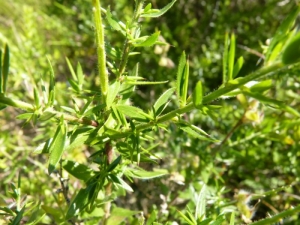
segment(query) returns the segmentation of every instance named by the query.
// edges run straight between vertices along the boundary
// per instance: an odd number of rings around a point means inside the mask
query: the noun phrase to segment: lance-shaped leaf
[[[164,169],[161,169],[152,171],[148,171],[138,168],[132,169],[134,168],[127,168],[125,172],[125,176],[126,175],[133,178],[144,179],[150,179],[160,177],[168,174],[168,171]]]
[[[54,102],[55,96],[55,89],[54,91],[55,86],[54,75],[54,71],[51,63],[49,58],[47,58],[48,60],[50,71],[49,89],[48,93],[49,93],[47,105],[50,106],[52,106]]]
[[[242,56],[240,57],[239,58],[235,64],[233,69],[232,78],[235,78],[238,74],[240,71],[242,67],[244,62],[244,58]]]
[[[166,91],[158,98],[153,107],[154,107],[156,117],[157,116],[159,116],[161,114],[168,104],[168,102],[170,98],[173,94],[175,90],[175,88],[171,88]]]
[[[180,125],[180,129],[187,133],[188,134],[195,138],[197,138],[201,140],[208,141],[217,142],[219,141],[211,137],[204,131],[200,128],[194,125],[190,124],[186,122],[182,122],[178,125]]]
[[[86,182],[93,176],[93,170],[85,165],[81,164],[80,164],[77,162],[66,160],[62,163],[64,169],[70,174],[78,179],[82,180]]]
[[[3,93],[3,85],[2,70],[2,51],[0,48],[0,94]]]
[[[185,106],[187,97],[188,86],[189,72],[189,64],[187,59],[186,61],[186,57],[185,52],[183,52],[180,58],[179,64],[177,72],[177,94],[179,98],[179,102],[181,107]]]
[[[160,10],[156,9],[150,9],[144,10],[144,11],[141,15],[141,17],[158,17],[166,13],[174,4],[177,0],[172,0],[172,2],[171,2],[167,5],[161,9]],[[147,5],[145,9],[146,9],[148,5]]]
[[[300,6],[298,5],[293,9],[283,21],[277,30],[274,37],[272,39],[267,52],[266,54],[265,61],[267,64],[270,60],[270,57],[273,52],[273,50],[280,41],[286,36],[288,31],[292,28],[299,14],[300,10]]]
[[[122,113],[127,116],[131,118],[141,119],[143,120],[148,119],[153,120],[153,118],[152,116],[147,114],[140,109],[136,107],[132,106],[124,105],[117,105],[116,108]]]
[[[160,35],[160,31],[158,31],[156,32],[150,36],[146,36],[133,40],[133,45],[136,47],[149,47],[155,44],[158,39],[159,35]]]
[[[49,149],[50,154],[49,159],[48,173],[50,174],[54,171],[57,164],[61,158],[61,157],[63,153],[67,135],[66,125],[62,122],[57,128],[56,132],[54,136],[50,146]]]
[[[112,171],[120,164],[122,157],[121,155],[119,156],[110,164],[109,165],[107,169],[107,172],[111,172]]]
[[[95,191],[96,184],[95,183],[88,186],[88,187],[84,189],[80,189],[73,201],[71,203],[67,212],[66,216],[66,220],[68,220],[83,210],[90,202],[91,198]]]
[[[228,33],[226,33],[225,36],[224,48],[223,59],[223,84],[226,84],[228,81]]]
[[[195,88],[193,92],[193,102],[195,107],[199,109],[201,108],[203,97],[203,93],[202,82],[200,81],[198,81]]]
[[[5,48],[3,60],[3,64],[1,70],[2,68],[2,92],[0,90],[0,93],[4,93],[6,92],[7,83],[9,70],[9,62],[10,60],[9,49],[8,45],[5,45]],[[0,63],[1,65],[1,60]]]
[[[235,35],[233,34],[232,33],[230,41],[230,45],[228,59],[228,81],[231,80],[232,80],[233,76],[234,65],[235,53]]]
[[[282,56],[282,62],[285,64],[290,64],[295,63],[300,61],[300,32],[298,32],[289,42],[283,51]]]
[[[107,108],[110,108],[116,97],[120,89],[120,82],[117,80],[113,82],[110,86],[108,94],[107,93],[106,104]]]
[[[106,14],[106,16],[108,23],[114,30],[119,31],[121,30],[121,28],[117,20],[114,18],[113,17],[110,10],[110,5],[107,9]]]

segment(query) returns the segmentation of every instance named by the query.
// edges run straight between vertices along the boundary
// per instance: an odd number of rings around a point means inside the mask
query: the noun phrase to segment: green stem
[[[95,23],[96,31],[97,54],[98,58],[98,71],[100,79],[100,84],[101,90],[103,97],[104,103],[106,100],[106,98],[108,90],[108,75],[106,67],[106,58],[105,49],[104,34],[102,21],[101,12],[100,0],[93,0],[93,10]]]
[[[119,67],[119,72],[118,76],[122,76],[125,71],[128,59],[132,44],[130,43],[128,38],[126,38],[125,43],[123,48],[121,61]],[[133,17],[132,16],[131,26],[133,26],[133,27],[130,32],[131,32],[131,34],[135,35],[136,27],[134,24],[134,23],[138,23],[139,18],[141,13],[141,11],[143,8],[144,0],[137,0]]]
[[[296,214],[300,212],[300,205],[297,206],[297,207],[287,210],[277,214],[269,218],[264,219],[250,224],[253,225],[267,225],[272,224],[276,222],[279,222],[281,219],[289,217]]]
[[[281,62],[277,62],[272,65],[268,66],[248,75],[244,78],[233,80],[230,84],[230,82],[224,87],[217,90],[207,95],[203,99],[203,105],[208,104],[222,96],[230,92],[251,81],[261,78],[266,75],[272,75],[277,73],[281,69],[285,67]],[[193,104],[193,102],[181,108],[176,109],[168,113],[157,118],[156,121],[151,121],[147,123],[138,125],[136,127],[136,131],[141,131],[150,128],[154,126],[158,123],[166,122],[177,116],[188,112],[196,108]],[[132,129],[127,129],[115,135],[109,136],[109,139],[112,140],[126,137],[132,133]],[[104,139],[108,137],[103,137]]]

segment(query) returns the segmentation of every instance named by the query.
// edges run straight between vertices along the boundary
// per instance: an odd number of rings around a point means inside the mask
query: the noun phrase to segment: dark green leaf
[[[292,64],[300,61],[300,32],[298,32],[289,42],[283,51],[282,58],[282,62],[285,64]]]
[[[118,165],[121,161],[122,157],[121,155],[119,156],[110,164],[109,165],[107,169],[107,172],[110,172],[114,170]]]
[[[9,71],[10,56],[9,49],[8,45],[5,45],[5,49],[4,54],[2,70],[2,82],[3,88],[1,93],[3,92],[4,94],[6,91],[7,83]]]
[[[225,38],[224,46],[223,61],[223,84],[226,84],[228,81],[228,34],[226,31]]]
[[[183,52],[180,58],[178,67],[177,72],[177,93],[179,100],[179,102],[181,102],[182,96],[182,92],[184,84],[184,74],[186,63],[186,57],[185,52]]]
[[[0,93],[3,93],[3,84],[2,69],[2,51],[0,48]]]

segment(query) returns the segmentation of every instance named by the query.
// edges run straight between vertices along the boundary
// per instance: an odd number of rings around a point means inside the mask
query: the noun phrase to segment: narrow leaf
[[[36,87],[34,87],[34,97],[35,105],[37,109],[40,108],[40,99],[38,91]]]
[[[180,58],[177,72],[177,94],[179,101],[180,101],[182,93],[183,81],[184,70],[186,63],[186,57],[185,52],[183,52]]]
[[[152,171],[147,171],[140,169],[127,168],[127,171],[126,169],[125,174],[131,177],[141,179],[150,179],[160,177],[168,174],[168,171],[163,169],[156,170]]]
[[[106,16],[108,23],[114,30],[119,31],[121,30],[121,28],[117,20],[114,18],[113,17],[110,10],[110,5],[107,9],[106,14]]]
[[[277,30],[273,38],[272,39],[266,54],[265,61],[267,64],[270,60],[270,56],[273,51],[273,50],[278,43],[282,39],[286,36],[287,32],[291,29],[295,22],[298,15],[300,11],[300,7],[298,4],[288,15],[283,21]]]
[[[71,203],[67,212],[66,216],[66,220],[68,220],[83,210],[87,205],[89,203],[94,191],[95,187],[96,184],[91,184],[93,185],[90,185],[86,188],[79,191],[75,198]]]
[[[244,59],[241,55],[237,61],[233,69],[232,78],[235,78],[238,74],[240,71],[242,67],[244,62]]]
[[[0,48],[0,93],[4,93],[2,92],[3,88],[3,84],[2,71],[2,51]]]
[[[159,35],[160,35],[160,31],[158,31],[156,32],[150,36],[146,38],[143,41],[134,43],[132,44],[136,47],[149,47],[155,44],[158,39]]]
[[[62,124],[57,127],[57,129],[55,135],[49,148],[50,156],[49,155],[49,160],[48,173],[50,174],[54,171],[57,164],[61,158],[61,157],[63,153],[67,135],[66,126],[65,124]]]
[[[82,68],[80,63],[78,61],[77,68],[77,76],[78,84],[81,90],[84,81],[84,77]]]
[[[141,14],[141,17],[158,17],[166,13],[174,4],[177,0],[172,0],[172,2],[171,2],[163,8],[159,10],[152,10],[150,9]]]
[[[74,71],[73,67],[68,58],[66,58],[67,63],[71,73],[72,77],[73,77],[74,81],[77,81],[77,77]]]
[[[3,81],[2,79],[3,84],[1,85],[3,85],[3,89],[2,90],[4,94],[6,91],[7,82],[8,78],[9,68],[10,56],[9,49],[8,45],[5,45],[4,57],[3,60],[2,73]]]
[[[228,63],[227,65],[228,59],[228,34],[226,31],[225,38],[224,46],[223,61],[223,84],[226,84],[228,81],[228,67],[227,69]]]
[[[180,126],[180,129],[192,136],[192,137],[200,139],[200,140],[209,141],[217,142],[218,141],[214,139],[201,133],[202,132],[198,132],[201,130],[200,128],[197,129],[200,129],[200,130],[196,130],[195,126],[182,125],[184,126]]]
[[[289,42],[283,51],[282,58],[282,62],[287,65],[288,64],[290,64],[295,63],[300,61],[300,32],[298,32]]]
[[[197,195],[196,202],[195,217],[196,219],[201,218],[205,218],[206,201],[206,185],[204,184],[201,189],[200,193]]]
[[[54,102],[55,96],[54,96],[55,94],[54,89],[55,85],[54,78],[54,71],[51,63],[49,58],[47,58],[48,60],[49,65],[50,69],[50,76],[49,85],[49,89],[48,93],[49,93],[47,105],[50,106],[52,106]]]
[[[175,88],[171,88],[166,91],[158,98],[153,107],[154,107],[155,112],[156,116],[159,116],[163,111],[167,105],[167,101],[168,102],[170,98],[173,94],[175,90]]]
[[[193,102],[196,108],[200,109],[202,104],[203,97],[203,93],[202,82],[200,81],[198,81],[195,88],[193,92]]]
[[[109,165],[107,169],[107,172],[110,172],[114,170],[119,164],[121,162],[122,156],[121,155],[119,156],[110,164]]]
[[[183,81],[182,93],[181,100],[181,107],[185,106],[186,104],[188,90],[189,76],[189,62],[187,59],[186,65],[184,70]]]
[[[120,82],[116,80],[116,81],[113,82],[110,86],[107,96],[106,100],[106,104],[107,108],[110,108],[116,97],[119,92],[120,88]]]
[[[144,119],[154,119],[151,116],[145,113],[140,109],[136,107],[132,106],[124,105],[117,105],[116,108],[123,114],[131,118]]]
[[[228,81],[232,80],[233,76],[234,63],[235,55],[235,46],[236,48],[235,41],[235,35],[233,34],[232,33],[230,41],[230,45],[228,59]]]

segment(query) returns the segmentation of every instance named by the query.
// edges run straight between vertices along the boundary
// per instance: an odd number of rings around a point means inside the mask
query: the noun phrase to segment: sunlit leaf
[[[141,17],[157,17],[161,16],[167,12],[173,5],[177,0],[172,0],[172,2],[171,2],[167,5],[161,9],[160,10],[154,9],[150,9],[141,14]]]
[[[140,39],[143,41],[138,41],[133,43],[134,46],[137,47],[149,47],[155,44],[158,39],[159,35],[160,35],[160,31],[158,31],[156,32],[150,36],[143,38]]]
[[[203,94],[202,82],[200,81],[198,81],[195,88],[193,92],[193,102],[196,108],[200,108],[202,104]]]
[[[63,153],[67,135],[66,126],[64,123],[58,126],[55,134],[52,141],[50,146],[49,149],[50,154],[49,159],[48,173],[51,174],[55,169],[57,164],[60,160]]]
[[[129,176],[134,178],[145,179],[150,179],[163,176],[168,174],[168,171],[164,169],[161,169],[152,171],[148,171],[140,169],[126,168],[128,169],[124,172]]]
[[[167,105],[167,101],[168,102],[170,98],[173,94],[176,88],[171,88],[169,89],[162,94],[156,101],[153,107],[154,107],[154,109],[157,117],[158,116],[163,112],[163,111]]]
[[[233,69],[232,78],[235,78],[239,73],[242,67],[244,62],[244,58],[242,56],[240,57],[239,58],[235,64]]]
[[[70,174],[78,179],[82,180],[86,182],[93,176],[93,170],[87,166],[79,163],[77,162],[72,161],[68,160],[64,160],[62,164],[63,168]]]
[[[106,104],[107,108],[110,108],[116,97],[120,89],[120,82],[116,80],[116,81],[113,82],[110,86],[107,96],[106,100]]]
[[[228,80],[232,80],[233,76],[234,65],[235,53],[235,35],[233,34],[232,33],[230,41],[230,45],[228,59]]]

